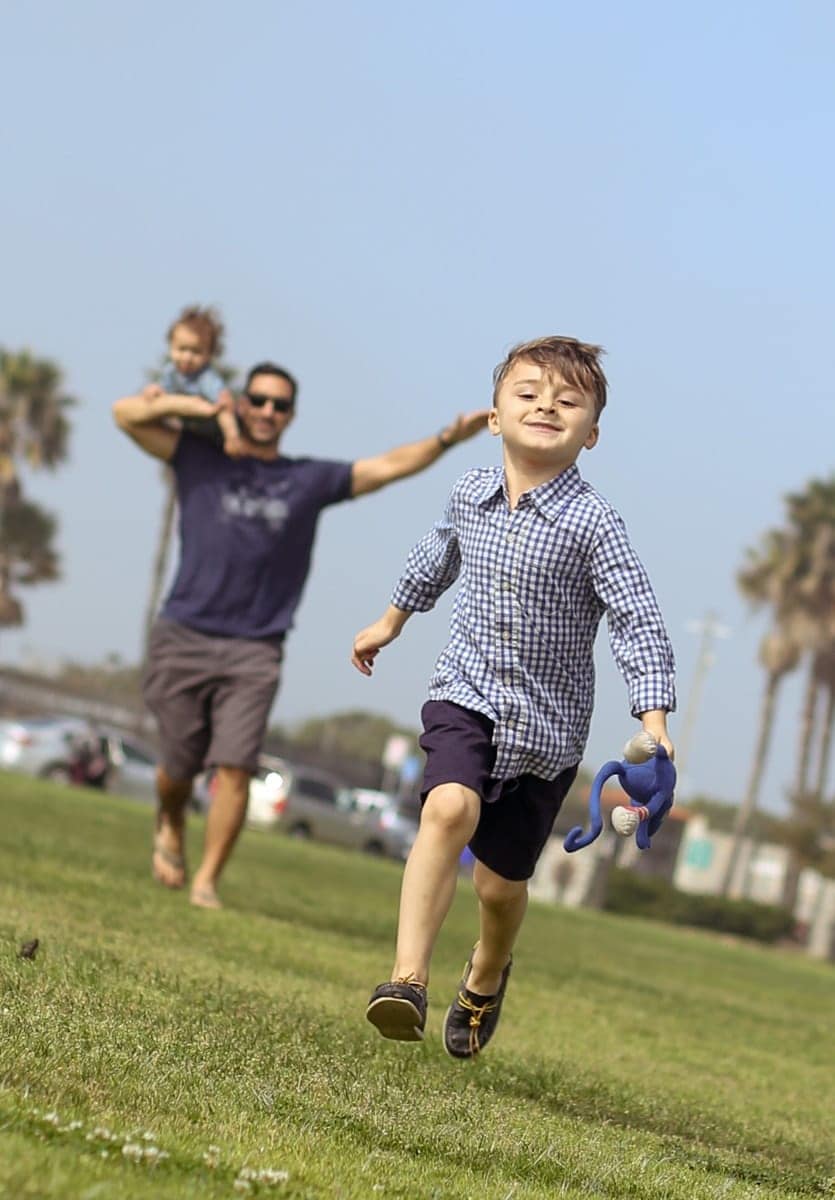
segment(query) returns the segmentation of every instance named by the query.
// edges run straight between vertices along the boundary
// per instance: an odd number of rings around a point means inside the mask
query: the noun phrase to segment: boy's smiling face
[[[506,452],[512,457],[542,467],[553,468],[555,475],[574,464],[582,448],[591,449],[598,440],[597,414],[594,399],[591,395],[566,382],[557,371],[545,369],[524,359],[514,364],[501,384],[488,420],[490,433],[502,437]]]
[[[211,358],[211,354],[204,338],[187,325],[181,324],[174,327],[169,344],[169,356],[175,368],[183,375],[190,376],[198,373],[207,366]]]

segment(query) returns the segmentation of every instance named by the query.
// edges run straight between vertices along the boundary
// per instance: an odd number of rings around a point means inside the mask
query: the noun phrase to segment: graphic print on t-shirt
[[[266,494],[256,491],[244,484],[240,484],[233,489],[223,492],[221,499],[221,513],[227,518],[262,519],[273,532],[277,532],[285,526],[289,515],[289,503],[279,496]]]

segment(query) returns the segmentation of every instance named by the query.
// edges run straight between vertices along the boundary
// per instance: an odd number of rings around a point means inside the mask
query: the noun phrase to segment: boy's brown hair
[[[571,337],[547,336],[514,346],[493,372],[493,401],[494,405],[500,387],[512,367],[519,361],[529,361],[540,367],[543,371],[556,370],[568,384],[592,396],[595,406],[595,416],[598,420],[607,400],[607,381],[599,360],[604,351],[602,347],[581,342]]]
[[[207,349],[210,357],[215,358],[223,353],[224,325],[217,310],[211,307],[187,306],[170,326],[167,333],[167,341],[171,339],[176,328],[183,325],[198,336]]]

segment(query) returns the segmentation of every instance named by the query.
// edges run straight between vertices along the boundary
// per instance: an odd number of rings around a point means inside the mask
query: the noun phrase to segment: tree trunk
[[[815,775],[815,794],[820,801],[824,799],[832,745],[833,732],[835,728],[835,686],[827,685],[827,702],[821,731],[821,735]]]
[[[160,603],[166,577],[176,511],[176,491],[173,474],[170,468],[166,468],[164,476],[165,492],[162,517],[152,571],[150,592],[145,616],[143,658],[147,658],[148,643],[151,631]]]
[[[796,797],[801,800],[808,792],[808,781],[810,770],[811,751],[814,737],[818,695],[818,679],[813,660],[810,667],[800,726],[800,737],[793,795],[792,800]]]
[[[776,696],[782,672],[768,672],[761,707],[758,733],[747,788],[743,800],[738,809],[733,831],[733,839],[729,858],[722,884],[721,895],[728,895],[739,858],[743,841],[757,807],[761,783],[768,752],[773,727]]]
[[[789,819],[801,819],[800,807],[808,791],[809,763],[814,734],[818,692],[818,679],[812,661],[808,680],[800,727],[800,739],[794,789],[791,798],[793,811]],[[797,850],[792,847],[789,854],[789,861],[784,879],[781,903],[786,908],[793,912],[797,902],[800,876],[804,865]]]

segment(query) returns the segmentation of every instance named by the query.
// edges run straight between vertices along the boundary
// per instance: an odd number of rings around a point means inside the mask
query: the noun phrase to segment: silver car
[[[138,739],[115,728],[96,726],[83,719],[72,717],[38,717],[15,720],[0,720],[0,766],[57,782],[67,784],[78,781],[73,765],[80,744],[84,743],[93,748],[98,758],[102,756],[102,781],[107,790],[147,801],[155,800],[155,755],[153,750]]]
[[[109,764],[106,785],[108,791],[150,802],[156,802],[156,768],[157,756],[150,746],[138,739],[117,729],[99,726],[98,731],[102,749]]]
[[[75,747],[80,739],[90,739],[96,736],[90,723],[80,718],[51,716],[0,721],[0,767],[64,783],[72,782],[70,765]]]
[[[368,853],[406,859],[417,832],[418,822],[413,808],[390,794],[369,789],[345,788],[327,774],[307,768],[295,767],[279,817],[279,827],[284,829],[292,836],[315,839],[364,851]]]

